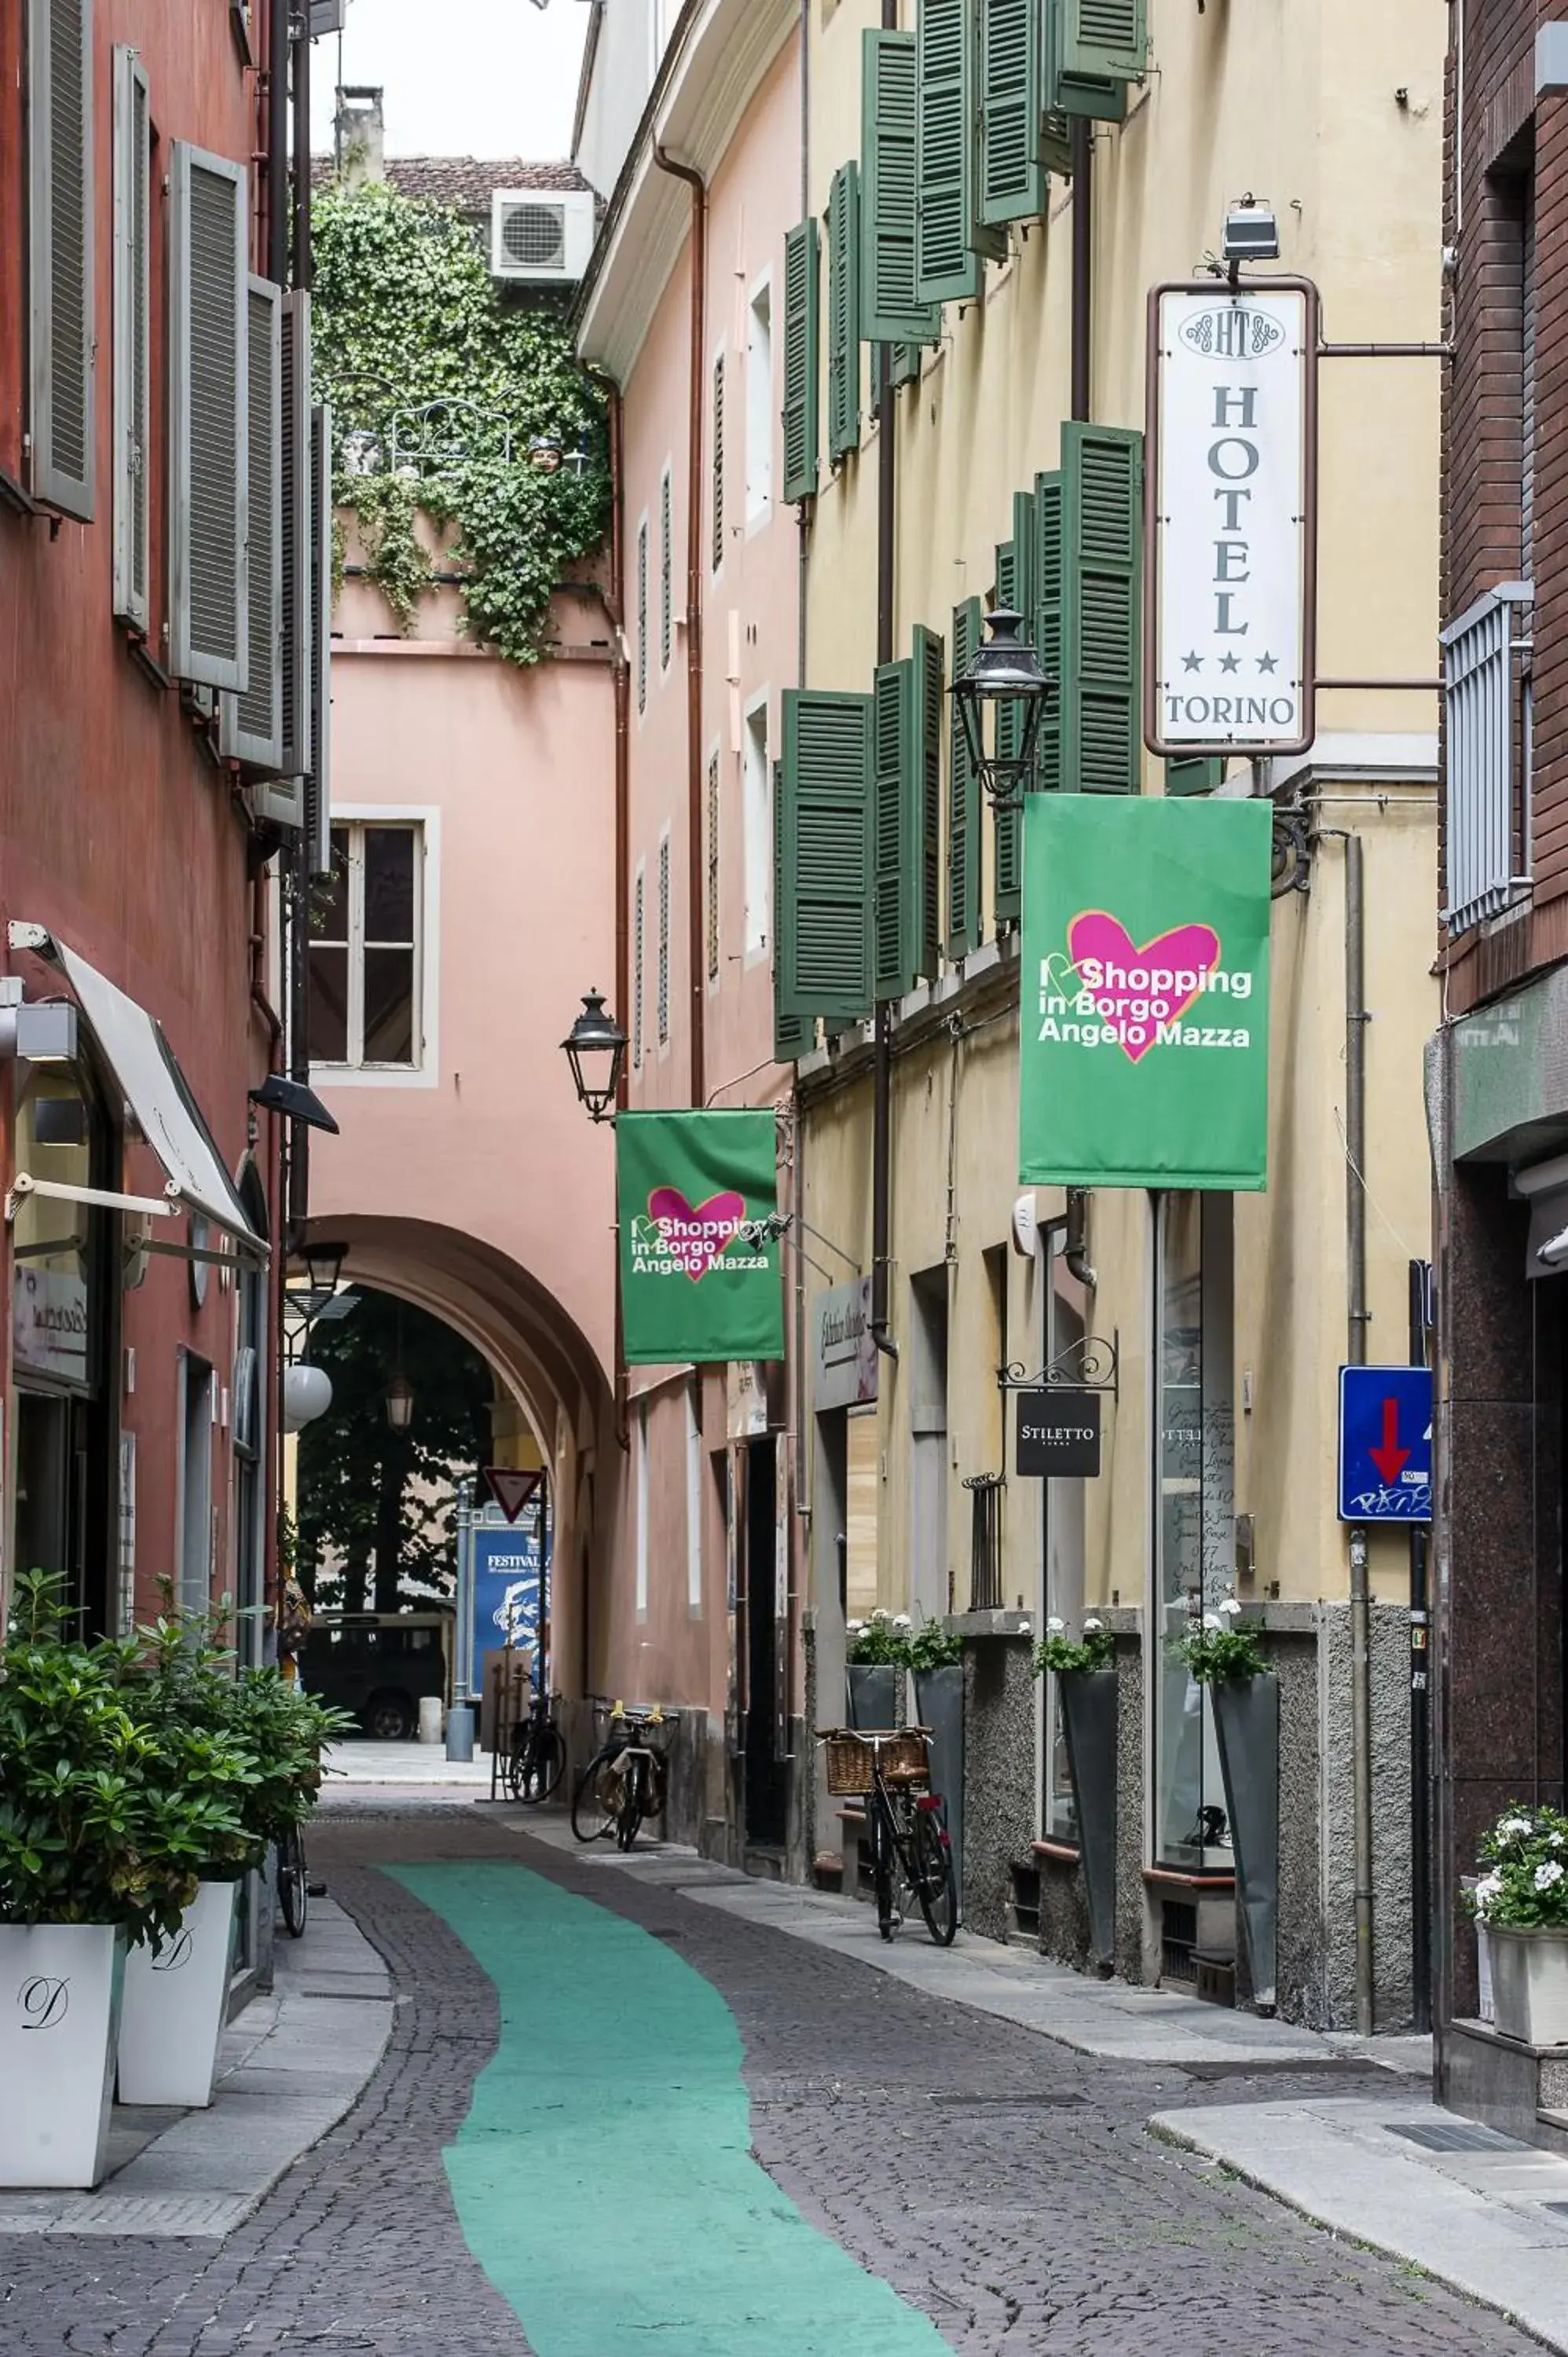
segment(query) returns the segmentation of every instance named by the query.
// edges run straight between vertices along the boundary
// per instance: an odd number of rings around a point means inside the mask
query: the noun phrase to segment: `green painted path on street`
[[[935,2327],[806,2220],[750,2155],[749,2107],[737,2025],[718,1992],[670,1947],[630,1922],[509,1861],[393,1868],[395,1878],[446,1922],[496,1986],[500,2012],[499,2047],[477,2080],[470,2112],[444,2161],[467,2246],[515,2314],[538,2357],[602,2357],[650,2345],[692,2357],[951,2357]]]

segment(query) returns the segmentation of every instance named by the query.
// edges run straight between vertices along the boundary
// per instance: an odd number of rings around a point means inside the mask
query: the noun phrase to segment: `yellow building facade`
[[[940,638],[951,686],[956,607],[993,597],[1016,495],[1058,462],[1063,421],[1078,410],[1101,425],[1144,425],[1147,290],[1192,277],[1218,250],[1227,208],[1255,194],[1278,219],[1281,271],[1313,280],[1322,294],[1317,739],[1305,755],[1226,763],[1219,793],[1271,797],[1275,808],[1268,1188],[1251,1196],[1019,1189],[1019,956],[1016,915],[997,913],[996,829],[985,817],[977,944],[891,1005],[886,1338],[846,1370],[843,1329],[865,1318],[875,1260],[875,1025],[858,1022],[804,1049],[799,1069],[800,1272],[816,1356],[799,1450],[807,1706],[819,1720],[841,1717],[847,1626],[873,1608],[949,1620],[963,1641],[964,1756],[941,1770],[961,1792],[964,1905],[970,1927],[1176,1987],[1198,1979],[1316,2024],[1398,2026],[1412,2012],[1410,1534],[1370,1535],[1362,1670],[1350,1541],[1336,1512],[1338,1372],[1348,1357],[1401,1365],[1412,1356],[1412,1267],[1430,1257],[1431,1214],[1421,1049],[1439,1017],[1431,928],[1435,862],[1442,22],[1422,0],[1251,9],[1149,0],[1145,70],[1124,86],[1124,120],[1090,123],[1088,172],[1050,172],[1038,214],[1010,223],[972,297],[942,306],[940,334],[880,404],[877,346],[860,344],[859,437],[830,465],[826,368],[820,489],[805,507],[805,685],[865,694],[882,649],[904,657],[918,625]],[[1234,1597],[1278,1675],[1276,1954],[1250,1953],[1211,1706],[1172,1649],[1189,1621]],[[830,312],[834,174],[863,155],[865,35],[917,28],[917,1],[806,0],[808,202],[825,225],[822,320]],[[1113,1790],[1099,1796],[1101,1874],[1108,1824],[1114,1864],[1096,1908],[1055,1679],[1036,1679],[1031,1656],[1049,1619],[1075,1636],[1093,1614],[1116,1633]],[[1020,1479],[1004,1375],[1055,1368],[1101,1387],[1102,1471],[1085,1482]],[[819,1866],[854,1856],[860,1824],[819,1782],[805,1835]],[[1143,756],[1141,791],[1164,791],[1164,762]]]

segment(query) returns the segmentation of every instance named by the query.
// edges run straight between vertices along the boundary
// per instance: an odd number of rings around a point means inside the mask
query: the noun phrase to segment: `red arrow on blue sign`
[[[1388,1397],[1382,1402],[1382,1440],[1380,1448],[1369,1448],[1368,1454],[1383,1481],[1390,1486],[1394,1485],[1412,1452],[1398,1446],[1399,1405],[1397,1399]]]

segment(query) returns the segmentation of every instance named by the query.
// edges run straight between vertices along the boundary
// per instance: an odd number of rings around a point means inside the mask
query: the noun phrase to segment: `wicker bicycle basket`
[[[831,1796],[862,1795],[872,1789],[874,1755],[879,1751],[885,1781],[923,1780],[928,1774],[927,1741],[923,1735],[913,1730],[885,1737],[876,1744],[853,1730],[835,1730],[825,1736],[828,1789]]]

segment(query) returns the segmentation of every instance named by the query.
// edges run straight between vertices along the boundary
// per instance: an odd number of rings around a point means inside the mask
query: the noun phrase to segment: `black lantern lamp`
[[[336,1292],[348,1250],[347,1244],[338,1241],[318,1241],[311,1238],[303,1245],[302,1254],[307,1272],[312,1293],[330,1297]]]
[[[602,995],[591,990],[583,1000],[584,1010],[562,1045],[571,1070],[577,1097],[596,1124],[613,1117],[627,1046],[627,1036],[606,1008]]]
[[[1019,637],[1023,617],[1010,608],[999,606],[986,617],[991,639],[978,650],[963,677],[955,681],[951,692],[961,716],[968,754],[989,799],[998,807],[1015,806],[1021,801],[1026,780],[1033,771],[1037,738],[1047,699],[1056,683],[1044,673],[1033,646]],[[986,708],[993,713],[991,750],[987,750]],[[1004,728],[1004,716],[1018,715],[1018,726]]]
[[[384,1405],[389,1425],[394,1432],[403,1433],[408,1430],[412,1422],[414,1405],[413,1391],[406,1376],[400,1368],[392,1376],[384,1394]]]

